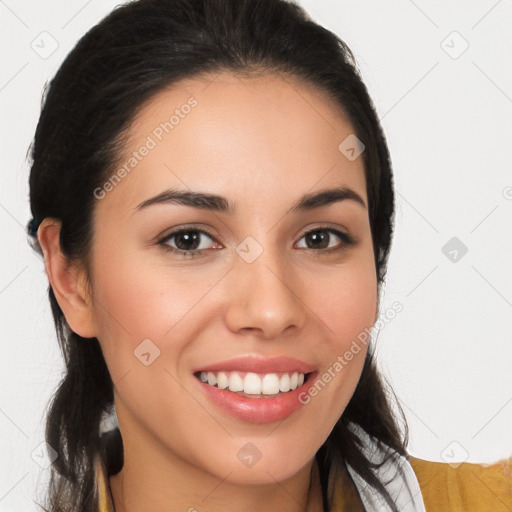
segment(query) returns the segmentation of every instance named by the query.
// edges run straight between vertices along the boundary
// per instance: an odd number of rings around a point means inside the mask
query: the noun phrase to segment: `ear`
[[[62,251],[60,244],[60,234],[61,224],[59,220],[46,217],[38,228],[37,237],[43,252],[46,273],[53,292],[71,330],[85,338],[95,337],[96,333],[91,297],[87,286],[85,269],[78,262],[69,261]]]

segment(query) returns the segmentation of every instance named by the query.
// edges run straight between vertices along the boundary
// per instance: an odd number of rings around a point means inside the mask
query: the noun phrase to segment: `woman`
[[[47,441],[57,452],[46,508],[53,511],[215,510],[424,510],[431,505],[439,510],[454,497],[441,482],[431,495],[426,477],[436,467],[408,457],[406,424],[402,433],[373,360],[369,332],[379,315],[379,289],[384,280],[393,227],[392,173],[387,146],[372,103],[356,69],[352,53],[340,39],[311,21],[298,6],[281,0],[140,0],[118,8],[80,39],[48,88],[32,150],[30,231],[36,248],[44,255],[51,305],[68,370],[48,413]],[[494,468],[494,493],[507,500],[505,468]],[[120,428],[106,429],[110,417]],[[475,497],[471,497],[472,510],[480,510]]]

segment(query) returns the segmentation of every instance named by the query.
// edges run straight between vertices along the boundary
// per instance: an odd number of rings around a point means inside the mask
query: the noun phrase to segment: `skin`
[[[98,338],[114,383],[115,404],[124,444],[125,467],[110,480],[116,512],[188,510],[229,511],[321,511],[321,498],[314,457],[348,404],[361,373],[366,353],[365,346],[315,398],[283,421],[263,425],[244,422],[219,409],[203,395],[192,372],[199,366],[246,355],[269,357],[286,355],[314,364],[322,374],[361,332],[375,324],[377,311],[377,282],[362,156],[350,162],[337,147],[354,129],[324,93],[293,78],[267,74],[249,79],[224,74],[191,78],[151,98],[131,125],[124,161],[169,114],[193,96],[199,104],[122,180],[95,205],[90,281],[83,265],[65,260],[58,245],[59,222],[46,218],[37,234],[44,251],[47,274],[70,327],[81,336]],[[232,215],[175,204],[158,204],[137,211],[138,204],[170,188],[215,193],[237,203],[237,213]],[[202,253],[191,259],[165,250],[156,241],[185,224],[210,231],[216,240],[200,234]],[[302,213],[287,212],[301,195],[344,184],[362,197],[365,207],[350,199]],[[305,233],[326,225],[354,236],[356,243],[329,254],[306,243]],[[147,367],[134,356],[134,349],[147,338],[159,348],[161,354]],[[250,235],[264,250],[251,265],[238,255],[236,247]],[[237,452],[250,441],[263,455],[250,469],[238,461]],[[323,231],[328,248],[344,245],[336,235]],[[166,243],[177,247],[176,237]]]

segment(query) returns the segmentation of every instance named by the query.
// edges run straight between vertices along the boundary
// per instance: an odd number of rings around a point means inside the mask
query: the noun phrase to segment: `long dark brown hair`
[[[170,85],[205,72],[228,71],[243,74],[273,72],[295,77],[325,92],[348,117],[365,149],[363,153],[370,220],[379,290],[384,280],[393,231],[394,199],[392,172],[387,144],[372,101],[358,71],[353,54],[340,38],[311,20],[300,6],[285,0],[139,0],[118,7],[81,38],[44,91],[42,110],[30,151],[30,201],[33,218],[28,227],[34,249],[41,252],[34,232],[47,216],[61,221],[60,242],[62,250],[69,259],[81,261],[87,267],[92,238],[92,215],[96,199],[93,192],[111,176],[123,148],[124,136],[135,116],[150,98]],[[94,490],[94,458],[99,452],[110,474],[119,471],[123,463],[123,445],[118,430],[102,438],[99,433],[100,418],[113,404],[113,384],[97,339],[83,339],[70,329],[50,286],[48,292],[58,337],[66,365],[66,372],[50,403],[46,426],[46,440],[59,454],[53,465],[45,509],[54,512],[95,512],[97,505]],[[351,422],[407,458],[407,423],[397,402],[403,430],[391,408],[391,391],[376,368],[371,344],[361,376],[351,400],[316,456],[320,469],[325,512],[330,509],[329,483],[346,463],[383,495],[393,510],[399,511],[383,484],[373,475],[371,462],[364,456],[357,438],[348,427]]]

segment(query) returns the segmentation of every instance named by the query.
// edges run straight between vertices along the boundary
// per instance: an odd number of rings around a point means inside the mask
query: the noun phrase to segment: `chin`
[[[274,485],[278,482],[286,481],[300,471],[301,467],[295,467],[291,465],[285,460],[283,460],[283,467],[269,467],[235,468],[232,472],[225,480],[237,485],[257,486],[266,485]]]
[[[291,460],[289,454],[286,450],[278,451],[272,451],[270,456],[266,457],[264,453],[258,452],[254,449],[254,445],[249,441],[237,454],[235,460],[224,457],[222,463],[215,466],[214,470],[214,474],[219,478],[238,485],[269,485],[284,481],[296,475],[307,463],[309,459],[304,460],[303,457],[296,460]]]

